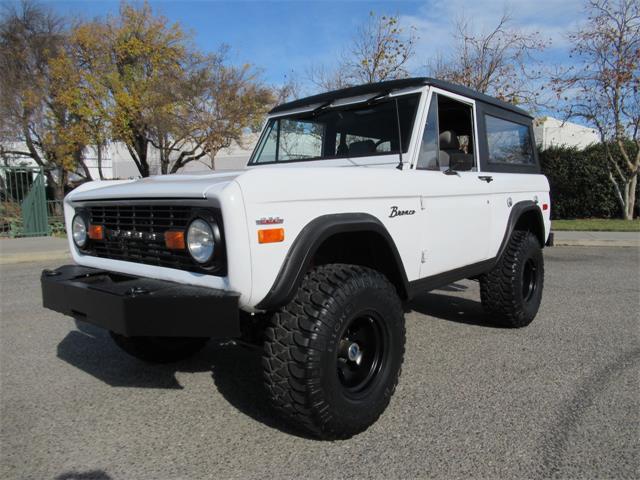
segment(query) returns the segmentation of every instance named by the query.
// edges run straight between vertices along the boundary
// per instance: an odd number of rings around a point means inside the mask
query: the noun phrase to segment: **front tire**
[[[207,338],[173,337],[129,337],[118,334],[114,332],[109,332],[115,344],[128,354],[138,359],[151,363],[166,363],[175,362],[189,357],[201,350],[205,346],[209,339]]]
[[[544,279],[544,262],[540,243],[536,236],[529,231],[514,231],[507,247],[495,267],[488,273],[480,277],[480,288],[482,305],[485,311],[493,320],[506,327],[517,328],[529,325],[536,316],[541,302]]]
[[[263,362],[265,383],[273,404],[286,418],[315,436],[326,439],[348,438],[365,430],[376,421],[386,408],[398,382],[404,355],[405,333],[404,314],[400,300],[393,285],[382,274],[368,268],[351,265],[335,264],[317,267],[307,274],[294,299],[287,305],[274,314],[266,333]]]

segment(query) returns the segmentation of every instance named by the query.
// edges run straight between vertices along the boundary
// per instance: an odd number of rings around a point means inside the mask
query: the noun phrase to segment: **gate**
[[[42,236],[49,235],[50,231],[45,179],[44,171],[40,167],[20,166],[0,166],[0,236],[9,237]]]

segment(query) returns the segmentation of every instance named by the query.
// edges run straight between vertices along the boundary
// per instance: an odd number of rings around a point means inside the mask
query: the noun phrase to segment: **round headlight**
[[[211,225],[202,219],[196,219],[191,222],[187,231],[187,247],[193,259],[202,264],[206,263],[212,259],[215,248],[215,241],[213,229]]]
[[[85,246],[87,242],[87,225],[85,219],[80,215],[75,215],[72,222],[72,236],[74,241],[77,246],[81,248]]]

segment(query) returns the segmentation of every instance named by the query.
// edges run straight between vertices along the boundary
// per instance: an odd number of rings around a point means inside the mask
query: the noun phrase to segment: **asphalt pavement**
[[[17,263],[64,260],[70,258],[68,242],[67,238],[49,237],[25,237],[27,238],[0,239],[0,265],[4,265]]]
[[[302,437],[286,429],[268,408],[261,384],[258,352],[243,347],[213,343],[191,360],[168,366],[149,366],[119,352],[106,333],[41,308],[39,273],[44,268],[56,266],[60,261],[0,265],[0,479],[77,480],[243,478],[447,478],[638,478],[640,473],[640,258],[638,248],[556,247],[545,250],[546,280],[542,307],[537,319],[526,329],[512,330],[493,327],[482,314],[477,283],[467,280],[417,298],[406,317],[408,342],[402,378],[389,407],[374,427],[348,441],[324,442]]]

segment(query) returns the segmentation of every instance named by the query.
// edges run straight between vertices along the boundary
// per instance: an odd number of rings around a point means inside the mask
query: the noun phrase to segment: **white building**
[[[600,142],[600,136],[597,130],[574,123],[566,121],[562,121],[551,117],[542,117],[534,120],[534,133],[538,146],[543,150],[553,146],[558,147],[575,147],[579,149],[584,149],[592,144]]]
[[[125,144],[118,142],[109,144],[102,152],[102,171],[104,179],[123,179],[139,177],[139,172]],[[257,133],[249,133],[244,136],[241,146],[234,142],[230,147],[220,150],[215,157],[214,166],[216,170],[233,170],[244,169],[247,163],[259,136]],[[85,151],[84,160],[92,178],[96,180],[100,178],[96,148],[90,147]],[[204,171],[211,170],[212,166],[210,157],[206,156],[201,159],[187,164],[177,173]],[[150,146],[148,152],[148,159],[151,175],[161,174],[161,169],[158,151]],[[38,166],[30,157],[15,156],[9,160],[8,165]],[[27,150],[23,144],[16,144],[11,146],[11,150]]]
[[[119,142],[110,144],[103,153],[103,174],[105,178],[125,179],[139,176],[139,172],[125,145]],[[230,147],[220,150],[215,157],[214,166],[215,170],[233,170],[244,169],[258,139],[258,134],[249,133],[245,135],[242,142],[242,146],[234,142]],[[180,169],[178,173],[205,171],[213,169],[210,156],[206,156],[196,161],[190,162]],[[161,175],[161,168],[158,151],[150,146],[148,152],[148,161],[151,175]],[[97,156],[93,149],[89,149],[85,157],[85,163],[89,169],[94,180],[99,178]]]

